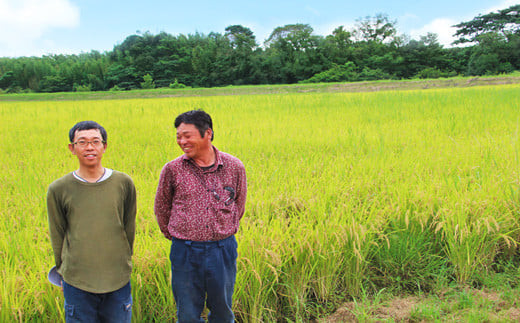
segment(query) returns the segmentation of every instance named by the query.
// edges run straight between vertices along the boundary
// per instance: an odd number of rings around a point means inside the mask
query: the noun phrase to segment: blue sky
[[[0,0],[0,57],[37,56],[49,54],[75,54],[97,50],[101,52],[112,50],[114,45],[121,43],[127,36],[148,31],[154,34],[164,31],[173,35],[216,32],[223,33],[227,26],[237,24],[250,28],[256,36],[257,43],[262,44],[274,28],[288,24],[300,23],[309,24],[317,35],[329,35],[337,27],[343,25],[348,31],[356,25],[356,20],[381,13],[386,14],[392,21],[397,20],[398,34],[406,34],[415,39],[430,32],[438,33],[440,43],[448,47],[454,30],[450,26],[457,23],[470,20],[480,14],[484,14],[518,4],[520,0],[379,0],[342,1],[338,0],[271,0],[249,1],[224,0],[220,1],[160,0],[23,0]]]

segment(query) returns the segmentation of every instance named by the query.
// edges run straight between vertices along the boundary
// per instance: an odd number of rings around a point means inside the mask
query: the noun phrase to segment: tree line
[[[164,32],[154,35],[148,32],[129,36],[120,44],[115,45],[112,51],[102,53],[94,51],[77,55],[52,55],[37,57],[0,58],[0,89],[4,92],[42,92],[124,90],[160,87],[206,87],[253,84],[288,84],[302,82],[331,82],[446,77],[460,75],[490,75],[513,72],[520,69],[520,5],[514,5],[506,9],[475,17],[470,21],[456,24],[456,43],[470,45],[463,47],[444,48],[439,42],[436,34],[428,33],[417,40],[396,33],[396,23],[384,14],[358,19],[355,27],[350,31],[339,25],[330,35],[324,36],[315,35],[311,26],[307,24],[290,24],[275,28],[261,47],[257,42],[254,33],[248,28],[241,25],[229,25],[223,33],[172,35]]]

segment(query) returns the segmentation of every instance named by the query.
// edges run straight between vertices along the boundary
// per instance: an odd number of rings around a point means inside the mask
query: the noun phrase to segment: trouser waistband
[[[217,245],[220,247],[222,247],[226,241],[230,240],[234,238],[234,235],[232,235],[228,237],[217,241],[196,241],[179,239],[174,237],[171,238],[173,239],[180,242],[184,242],[186,245],[191,246],[206,246]]]

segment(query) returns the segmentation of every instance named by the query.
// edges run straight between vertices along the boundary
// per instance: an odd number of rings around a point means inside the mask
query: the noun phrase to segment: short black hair
[[[106,131],[101,125],[94,121],[82,121],[77,123],[70,129],[69,134],[69,139],[71,143],[73,142],[75,135],[76,131],[88,130],[93,129],[97,129],[99,130],[103,140],[106,144],[107,140],[107,133]]]
[[[189,124],[193,124],[199,131],[201,137],[204,137],[205,133],[208,129],[212,129],[212,134],[211,141],[213,140],[214,136],[213,126],[211,116],[203,110],[192,110],[183,113],[177,116],[175,120],[175,128],[179,127],[181,123]]]

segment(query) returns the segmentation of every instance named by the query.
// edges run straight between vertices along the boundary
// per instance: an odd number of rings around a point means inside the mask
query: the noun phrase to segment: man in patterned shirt
[[[177,143],[185,154],[164,165],[162,170],[155,199],[154,211],[161,231],[167,239],[172,241],[170,255],[172,274],[172,288],[177,307],[177,317],[179,322],[203,322],[201,316],[205,302],[210,311],[208,318],[210,322],[234,322],[234,315],[232,311],[232,297],[236,275],[237,242],[234,235],[238,229],[240,220],[244,213],[247,190],[245,168],[240,160],[226,153],[220,151],[212,145],[213,133],[212,119],[206,112],[199,110],[192,110],[179,115],[174,122],[177,132]]]

